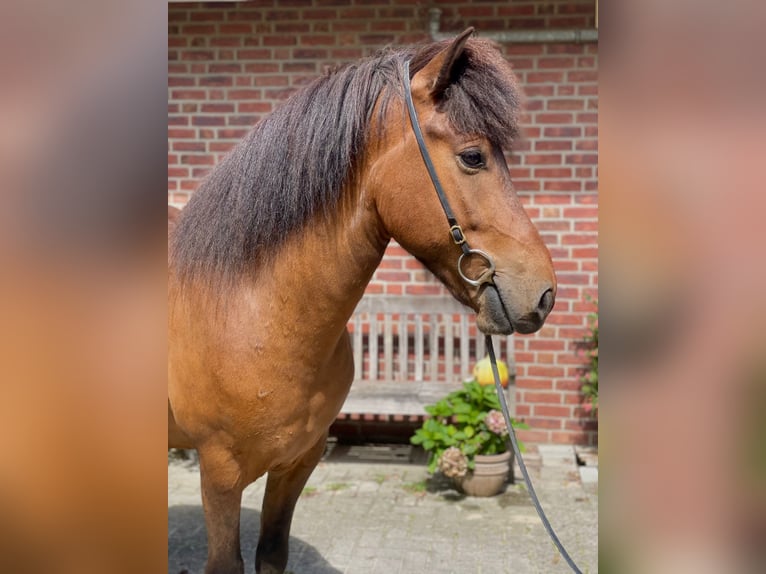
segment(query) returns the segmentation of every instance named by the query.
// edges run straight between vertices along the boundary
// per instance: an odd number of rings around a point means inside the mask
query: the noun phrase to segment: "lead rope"
[[[534,506],[545,528],[561,555],[573,571],[579,574],[583,574],[574,562],[555,533],[540,503],[533,486],[521,454],[512,424],[507,403],[500,379],[491,335],[485,335],[485,343],[489,356],[497,394],[511,441],[514,452]]]
[[[412,128],[422,157],[450,227],[450,234],[454,243],[461,248],[462,253],[457,263],[458,274],[470,285],[478,287],[485,283],[492,284],[495,266],[491,257],[481,250],[471,249],[451,208],[437,175],[435,168],[428,152],[424,137],[420,128],[411,92],[409,73],[409,61],[405,61],[403,77],[406,107]],[[573,571],[580,574],[581,572],[570,557],[553,530],[539,502],[520,452],[512,425],[507,404],[501,385],[491,336],[486,335],[486,345],[489,354],[497,392],[514,451],[534,505],[548,533],[562,556]],[[467,277],[462,270],[463,257],[477,255],[486,260],[488,267],[479,278],[474,280]]]

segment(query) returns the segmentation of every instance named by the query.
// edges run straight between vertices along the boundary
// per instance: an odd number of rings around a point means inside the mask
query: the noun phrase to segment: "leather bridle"
[[[457,263],[457,269],[460,276],[467,284],[478,287],[485,283],[493,285],[493,278],[495,271],[495,265],[493,259],[484,251],[470,247],[450,205],[437,174],[426,145],[418,120],[412,97],[409,73],[409,60],[404,63],[404,76],[405,98],[408,115],[422,157],[449,225],[449,232],[453,242],[461,248],[462,252]],[[482,257],[486,262],[488,266],[477,279],[471,279],[463,272],[463,260],[474,256]]]

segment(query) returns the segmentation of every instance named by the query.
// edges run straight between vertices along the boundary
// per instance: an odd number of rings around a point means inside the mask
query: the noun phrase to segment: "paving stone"
[[[424,463],[410,464],[400,462],[401,456],[392,462],[368,461],[357,455],[352,463],[339,457],[321,462],[310,479],[296,509],[291,536],[288,570],[294,574],[445,573],[565,573],[570,571],[543,529],[523,484],[509,485],[503,494],[490,498],[470,498],[448,489],[430,490]],[[541,465],[533,475],[534,484],[552,525],[584,573],[597,573],[597,483],[582,483],[572,447],[539,447]],[[203,572],[206,553],[206,541],[199,489],[198,468],[192,463],[170,461],[168,468],[168,490],[169,574],[176,574],[185,568],[192,574]],[[242,525],[242,548],[247,572],[252,574],[265,479],[248,488],[243,496]],[[375,455],[384,459],[379,448]]]

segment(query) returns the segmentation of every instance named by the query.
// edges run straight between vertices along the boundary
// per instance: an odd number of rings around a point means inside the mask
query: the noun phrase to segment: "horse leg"
[[[256,553],[256,574],[282,574],[288,562],[288,551],[289,533],[295,505],[307,481],[323,454],[327,436],[326,432],[316,444],[287,470],[278,472],[269,472],[262,508],[260,533]]]
[[[244,574],[244,565],[240,550],[240,517],[241,497],[244,487],[241,483],[241,474],[239,465],[225,448],[199,449],[202,499],[207,533],[208,553],[205,574]]]

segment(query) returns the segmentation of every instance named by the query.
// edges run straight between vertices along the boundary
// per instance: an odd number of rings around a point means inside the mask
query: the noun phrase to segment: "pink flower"
[[[484,422],[488,429],[495,434],[502,436],[506,435],[508,431],[503,414],[499,411],[492,409],[486,416]]]
[[[439,460],[438,466],[444,475],[452,478],[465,476],[468,469],[468,463],[467,459],[460,449],[456,447],[448,447],[442,454]]]

